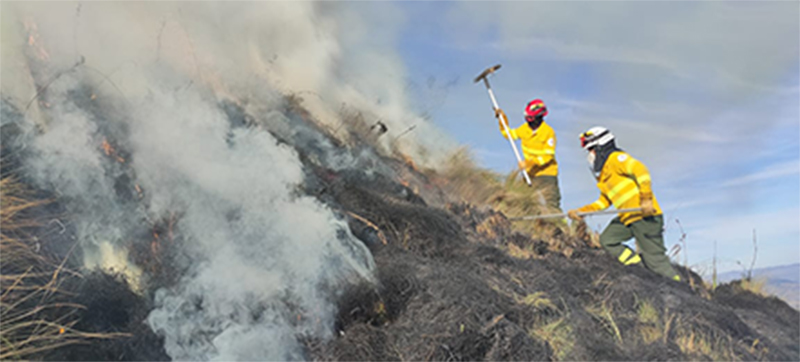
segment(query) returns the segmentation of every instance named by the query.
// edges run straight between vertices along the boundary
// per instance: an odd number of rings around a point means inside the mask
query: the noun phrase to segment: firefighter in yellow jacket
[[[561,212],[560,203],[561,198],[557,179],[558,167],[555,157],[556,138],[554,130],[543,121],[548,112],[543,100],[535,99],[526,106],[524,115],[526,123],[514,129],[508,128],[508,119],[502,110],[497,110],[501,133],[506,139],[521,140],[521,146],[524,159],[519,162],[518,168],[526,170],[531,179],[532,185],[542,204],[552,209],[552,212]],[[507,135],[503,122],[509,130]]]
[[[582,219],[577,212],[589,212],[603,210],[612,205],[618,209],[641,208],[641,211],[619,213],[600,235],[600,242],[604,249],[625,265],[637,264],[643,261],[645,267],[673,280],[681,280],[665,254],[666,250],[663,240],[663,215],[651,188],[651,177],[645,165],[620,149],[616,147],[613,134],[603,127],[594,127],[580,135],[581,145],[588,153],[587,158],[600,190],[600,198],[593,203],[568,212],[569,217],[576,220]],[[622,243],[635,237],[641,256]]]

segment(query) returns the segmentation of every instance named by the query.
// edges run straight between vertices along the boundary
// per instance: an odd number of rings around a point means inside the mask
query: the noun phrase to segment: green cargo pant
[[[645,267],[668,278],[680,280],[678,275],[671,265],[669,260],[665,253],[666,249],[663,240],[663,215],[657,215],[644,218],[626,226],[617,217],[612,220],[600,236],[600,242],[604,249],[624,264],[628,265],[637,263],[640,258],[629,248],[622,243],[635,236]]]
[[[561,199],[560,191],[558,185],[558,180],[557,176],[539,176],[531,178],[531,187],[534,193],[534,197],[543,205],[547,206],[550,210],[550,212],[557,213],[561,213],[560,203]]]

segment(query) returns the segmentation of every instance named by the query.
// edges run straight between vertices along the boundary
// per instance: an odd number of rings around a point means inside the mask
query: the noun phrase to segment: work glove
[[[572,209],[574,210],[569,210],[567,213],[569,218],[578,221],[582,221],[583,219],[583,217],[578,214],[578,210],[576,209]]]
[[[504,123],[508,128],[508,122],[507,117],[502,109],[498,108],[496,109],[495,110],[495,114],[499,121],[501,126],[501,128]]]
[[[528,169],[530,167],[527,161],[527,160],[524,159],[518,162],[518,170],[520,171],[524,171]]]
[[[653,204],[652,195],[650,194],[642,194],[644,195],[640,195],[640,206],[642,210],[643,215],[645,216],[649,216],[654,215],[656,211]]]

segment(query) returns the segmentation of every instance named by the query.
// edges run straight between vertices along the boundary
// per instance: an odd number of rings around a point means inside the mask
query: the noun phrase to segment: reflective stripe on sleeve
[[[602,210],[608,207],[609,205],[606,204],[603,199],[599,199],[590,205],[600,210]]]

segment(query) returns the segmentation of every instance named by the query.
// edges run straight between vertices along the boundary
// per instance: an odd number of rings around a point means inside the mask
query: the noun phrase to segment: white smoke
[[[352,278],[370,278],[373,264],[368,250],[351,236],[345,223],[316,199],[298,195],[297,187],[303,180],[302,166],[295,151],[259,127],[233,128],[218,105],[221,100],[241,100],[264,113],[254,114],[259,123],[270,126],[292,123],[280,113],[282,93],[315,94],[302,103],[319,119],[336,129],[342,105],[362,111],[368,124],[379,119],[390,127],[384,146],[393,144],[425,165],[448,141],[409,109],[403,90],[405,71],[390,48],[375,40],[377,25],[387,19],[365,19],[362,11],[352,5],[308,2],[208,3],[3,3],[3,53],[14,52],[20,57],[3,56],[2,73],[31,74],[32,82],[16,76],[2,79],[2,93],[25,111],[29,121],[43,125],[44,132],[29,141],[34,154],[27,172],[42,185],[56,190],[70,212],[70,224],[84,251],[86,264],[117,268],[135,284],[143,272],[121,261],[109,265],[100,259],[124,260],[128,246],[155,221],[179,213],[175,227],[184,240],[185,273],[176,286],[159,290],[148,324],[165,338],[167,353],[176,360],[281,360],[302,358],[297,336],[328,337],[332,330],[334,307],[330,292]],[[374,158],[371,154],[331,154],[326,162],[334,168],[346,168]],[[127,159],[120,163],[103,153],[102,142],[106,137]],[[125,181],[138,184],[143,191],[141,198],[125,196]],[[46,87],[41,99],[26,106],[33,89]],[[395,138],[412,126],[418,127],[395,143]],[[391,27],[385,27],[381,37],[391,37]],[[63,73],[83,58],[85,63]],[[9,33],[26,38],[8,40]]]
[[[139,75],[142,66],[153,63],[166,64],[198,83],[214,88],[217,93],[236,97],[251,96],[255,89],[266,86],[286,93],[303,95],[303,105],[318,119],[334,129],[341,129],[339,112],[343,106],[363,112],[370,124],[380,121],[389,126],[387,135],[381,138],[384,147],[396,147],[423,165],[435,165],[455,145],[454,141],[420,116],[411,112],[410,100],[405,94],[407,73],[394,48],[394,34],[398,31],[402,19],[401,12],[390,5],[302,2],[204,2],[196,3],[166,2],[99,2],[83,3],[60,2],[56,3],[4,3],[4,33],[25,33],[20,22],[31,20],[40,36],[37,41],[48,50],[50,64],[56,69],[66,69],[83,56],[104,87],[116,86],[126,96],[146,93],[149,86]],[[4,84],[2,92],[26,101],[32,94],[22,94]],[[4,61],[3,74],[18,72],[19,61]],[[25,46],[16,40],[3,40],[4,47]],[[402,134],[413,126],[413,131]]]
[[[352,272],[367,278],[372,266],[368,251],[350,236],[343,238],[337,234],[347,231],[346,225],[313,198],[292,196],[292,186],[302,182],[301,167],[293,150],[280,145],[266,132],[241,129],[234,130],[230,143],[226,142],[227,123],[216,108],[192,96],[175,96],[161,94],[152,98],[160,100],[142,114],[130,137],[137,156],[134,162],[145,190],[149,190],[153,213],[165,213],[177,204],[184,213],[179,227],[192,239],[189,252],[198,263],[176,290],[159,292],[156,302],[161,306],[150,315],[149,324],[157,331],[167,336],[167,351],[175,359],[218,359],[222,360],[257,359],[283,360],[299,358],[293,336],[302,333],[325,338],[332,329],[333,307],[320,287],[335,284]],[[294,313],[287,311],[286,303],[297,309]]]
[[[49,131],[32,140],[35,157],[29,162],[30,172],[42,185],[55,189],[69,208],[71,220],[88,264],[114,268],[129,277],[129,282],[136,285],[142,272],[124,261],[124,251],[136,229],[148,227],[144,219],[157,220],[179,211],[182,215],[176,226],[186,241],[184,252],[191,262],[186,274],[175,288],[158,290],[155,309],[147,320],[153,329],[166,337],[166,352],[175,359],[203,360],[262,359],[280,360],[300,358],[295,335],[330,336],[334,313],[328,289],[355,275],[368,280],[373,266],[368,250],[348,233],[346,224],[313,198],[292,195],[294,188],[304,177],[295,150],[277,142],[266,130],[238,128],[231,131],[225,115],[217,108],[215,99],[208,99],[195,92],[177,92],[154,89],[152,95],[137,99],[129,98],[130,108],[115,109],[111,114],[133,111],[118,120],[101,118],[103,114],[91,114],[70,100],[80,83],[69,77],[49,90],[53,120]],[[145,209],[124,199],[114,184],[123,171],[117,162],[101,153],[102,124],[122,124],[128,137],[121,142],[130,153],[129,164],[145,194]],[[115,255],[114,263],[106,256]]]

